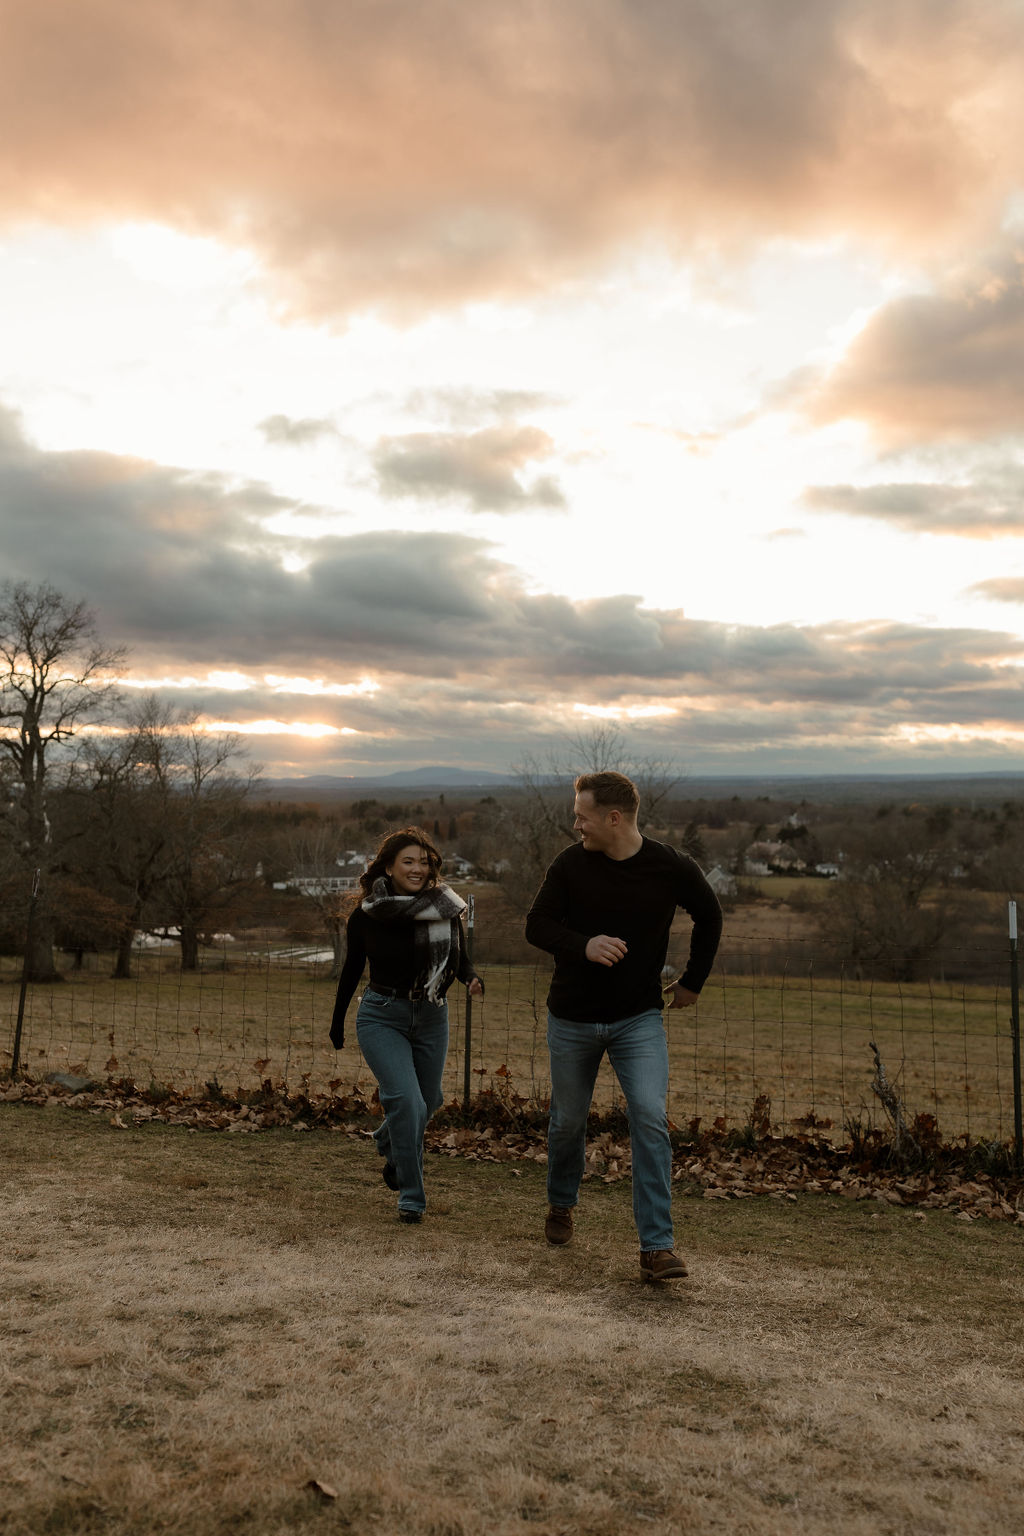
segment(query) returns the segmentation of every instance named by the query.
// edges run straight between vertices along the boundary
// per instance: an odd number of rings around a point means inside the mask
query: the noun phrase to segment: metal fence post
[[[23,959],[15,1033],[12,1052],[11,1079],[17,1075],[20,1063],[20,1051],[27,990],[28,974],[32,945],[35,914],[40,884],[41,872],[38,868],[34,870],[26,925],[25,952]]]
[[[1014,1106],[1014,1132],[1015,1164],[1018,1171],[1024,1169],[1024,1128],[1022,1124],[1022,1102],[1018,958],[1017,907],[1016,901],[1012,900],[1008,903],[1010,949],[1012,1062]]]
[[[464,1060],[463,1081],[463,1109],[468,1111],[470,1100],[470,1074],[472,1031],[472,1017],[473,997],[467,987],[465,994]],[[467,942],[467,961],[471,966],[472,960],[475,915],[475,897],[470,893],[467,899],[468,906],[466,926]]]

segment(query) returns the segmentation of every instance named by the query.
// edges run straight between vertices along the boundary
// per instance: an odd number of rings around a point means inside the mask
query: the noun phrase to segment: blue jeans
[[[441,1085],[448,1044],[448,1005],[389,998],[368,988],[364,991],[357,1015],[357,1038],[364,1057],[377,1080],[385,1118],[374,1136],[380,1155],[395,1164],[399,1183],[399,1210],[422,1212],[426,1204],[423,1182],[423,1140],[427,1122],[443,1101]]]
[[[667,1119],[668,1065],[667,1041],[660,1011],[651,1011],[609,1023],[578,1023],[547,1014],[552,1088],[548,1144],[548,1200],[553,1206],[575,1207],[585,1166],[586,1123],[599,1067],[606,1050],[626,1099],[632,1154],[633,1211],[642,1250],[672,1249],[671,1186],[672,1152]]]

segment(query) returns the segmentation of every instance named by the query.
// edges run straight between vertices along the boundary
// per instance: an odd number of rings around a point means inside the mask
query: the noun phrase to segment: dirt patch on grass
[[[284,1130],[228,1139],[153,1124],[125,1131],[63,1109],[0,1105],[0,1135],[7,1191],[0,1215],[0,1429],[7,1452],[0,1474],[0,1532],[176,1533],[399,1530],[417,1536],[651,1532],[991,1533],[1017,1530],[1023,1489],[1021,1397],[1024,1366],[1020,1230],[816,1195],[793,1202],[678,1200],[678,1240],[692,1267],[688,1283],[656,1289],[639,1281],[627,1183],[586,1185],[575,1243],[555,1251],[542,1242],[543,1168],[429,1159],[429,1215],[421,1228],[400,1227],[371,1148],[341,1134]]]

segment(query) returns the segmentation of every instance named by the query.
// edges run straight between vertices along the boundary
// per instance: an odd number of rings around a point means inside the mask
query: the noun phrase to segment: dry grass
[[[296,1531],[399,1531],[414,1536],[618,1536],[618,1532],[982,1536],[1018,1531],[1023,1497],[1021,1231],[819,1196],[795,1200],[679,1201],[680,1244],[691,1262],[691,1281],[657,1289],[638,1282],[627,1184],[586,1185],[577,1243],[551,1251],[539,1235],[543,1169],[430,1160],[428,1219],[421,1228],[399,1227],[370,1148],[342,1134],[275,1132],[241,1139],[155,1127],[121,1131],[78,1112],[0,1107],[0,1136],[11,1177],[1,1206],[0,1531],[7,1533],[278,1533]],[[306,1485],[314,1478],[337,1491],[327,1501]]]
[[[671,1068],[670,1112],[679,1125],[699,1116],[706,1124],[722,1114],[732,1125],[743,1121],[755,1097],[768,1095],[778,1124],[788,1125],[811,1109],[840,1128],[851,1117],[877,1123],[880,1115],[869,1088],[874,1066],[869,1043],[874,1040],[911,1113],[934,1113],[947,1136],[1004,1139],[1012,1132],[1012,1082],[1007,995],[999,988],[927,983],[883,986],[865,982],[803,976],[732,977],[718,969],[710,979],[695,1010],[666,1012]],[[495,1054],[510,1067],[519,1090],[543,1097],[549,1086],[543,1000],[548,978],[542,970],[508,968],[488,973],[486,1047],[473,1047],[479,1066],[494,1071]],[[597,1102],[612,1102],[617,1089],[606,1066],[599,1081]]]
[[[724,956],[693,1011],[667,1013],[672,1067],[671,1114],[678,1124],[724,1115],[731,1124],[742,1123],[755,1097],[766,1094],[782,1127],[811,1110],[840,1129],[850,1117],[877,1123],[879,1114],[869,1087],[874,1064],[868,1042],[875,1040],[911,1114],[934,1113],[946,1137],[1006,1140],[1013,1123],[1007,988],[932,983],[885,985],[803,975],[736,976]],[[335,985],[313,966],[235,950],[228,960],[192,976],[179,973],[171,959],[146,958],[133,981],[116,983],[100,970],[79,973],[60,985],[30,989],[22,1064],[34,1076],[68,1068],[188,1090],[215,1079],[230,1090],[254,1088],[267,1075],[296,1091],[306,1085],[323,1090],[333,1080],[372,1082],[359,1054],[352,1020],[346,1052],[337,1056],[327,1039]],[[547,966],[486,966],[487,996],[473,1011],[471,1059],[478,1084],[506,1064],[517,1092],[544,1100],[549,1087],[545,1034]],[[457,987],[452,997],[453,1036],[445,1087],[449,1097],[462,1097],[465,993]],[[18,991],[10,971],[0,990],[0,1036],[10,1047]],[[614,1103],[616,1083],[607,1069],[598,1081],[597,1103]]]

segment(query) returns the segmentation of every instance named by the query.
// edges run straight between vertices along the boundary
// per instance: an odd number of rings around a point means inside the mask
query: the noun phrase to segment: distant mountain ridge
[[[333,790],[339,792],[364,789],[399,787],[427,789],[507,787],[517,782],[515,774],[508,772],[503,774],[484,770],[469,770],[456,767],[435,767],[402,770],[371,776],[312,775],[294,778],[277,778],[263,780],[262,787],[296,792],[305,789]]]
[[[691,799],[772,794],[789,798],[884,799],[897,795],[930,801],[954,794],[973,794],[984,800],[1024,794],[1024,773],[991,771],[976,773],[919,773],[692,775],[681,772],[675,793],[681,798]],[[406,790],[433,791],[480,789],[486,791],[517,786],[521,782],[513,770],[502,772],[439,765],[400,770],[374,775],[347,776],[320,774],[285,778],[265,778],[259,785],[260,794],[342,796],[353,792]],[[559,775],[539,775],[542,782],[558,783]]]

